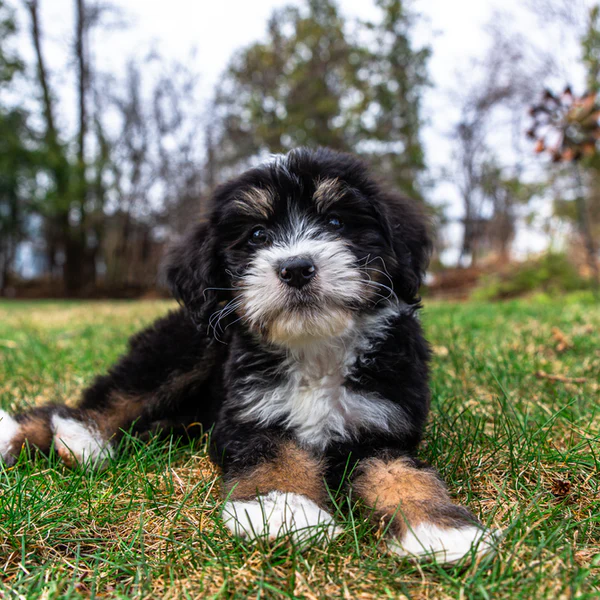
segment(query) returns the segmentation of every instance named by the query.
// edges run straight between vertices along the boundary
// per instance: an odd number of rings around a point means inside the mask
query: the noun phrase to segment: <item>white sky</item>
[[[97,66],[101,69],[121,74],[129,57],[146,55],[153,46],[165,57],[182,61],[193,61],[192,68],[201,75],[202,97],[197,99],[200,105],[211,96],[215,83],[235,50],[264,37],[267,21],[273,9],[295,0],[112,0],[122,9],[129,27],[109,33],[96,34],[94,41]],[[453,143],[447,134],[457,113],[448,100],[448,93],[457,88],[457,71],[467,72],[472,61],[484,55],[490,39],[485,27],[499,11],[507,14],[506,21],[514,31],[520,31],[542,47],[560,49],[564,74],[577,80],[581,77],[573,65],[579,51],[572,39],[565,39],[557,32],[553,36],[542,30],[522,0],[414,0],[413,7],[424,17],[415,33],[415,45],[428,44],[434,49],[429,68],[433,87],[426,93],[423,115],[427,123],[424,136],[428,164],[435,175],[442,165],[448,165]],[[40,0],[48,63],[52,69],[55,85],[68,87],[71,69],[66,62],[72,31],[72,0]],[[348,18],[376,18],[377,11],[372,0],[339,0],[342,11]],[[431,193],[435,202],[448,202],[450,215],[456,218],[461,215],[460,201],[452,186],[441,183]],[[528,230],[525,235],[520,235],[517,244],[521,254],[538,249],[544,244],[543,237]],[[61,104],[63,119],[71,121],[75,114],[75,97],[66,93]],[[33,56],[28,36],[23,32],[20,38],[19,51],[32,62]],[[27,29],[28,23],[21,9],[19,18],[22,29]],[[449,228],[449,237],[456,241],[459,229]],[[589,0],[571,0],[576,3]]]

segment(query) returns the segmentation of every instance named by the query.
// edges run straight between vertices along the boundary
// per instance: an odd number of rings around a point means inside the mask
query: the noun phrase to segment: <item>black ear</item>
[[[430,228],[429,221],[421,207],[413,200],[394,194],[389,194],[386,198],[384,211],[387,215],[389,236],[396,264],[391,275],[396,293],[401,299],[410,304],[418,303],[420,299],[418,293],[431,257],[433,245],[429,232]]]
[[[218,256],[215,235],[209,222],[205,222],[195,226],[178,242],[171,248],[167,255],[164,266],[165,277],[174,297],[187,309],[197,326],[205,324],[207,319],[217,308],[218,303],[224,298],[225,291],[217,289],[226,287],[223,281],[223,271],[220,267],[220,260]]]

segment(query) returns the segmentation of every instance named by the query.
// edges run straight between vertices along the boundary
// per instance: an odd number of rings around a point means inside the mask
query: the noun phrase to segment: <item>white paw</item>
[[[336,527],[332,516],[307,497],[298,494],[273,491],[266,495],[260,496],[255,500],[247,501],[227,501],[223,510],[224,523],[234,535],[248,539],[264,539],[273,540],[280,536],[289,534],[294,541],[302,546],[312,541],[321,542],[332,538],[339,534],[341,530]]]
[[[421,523],[408,531],[403,540],[392,539],[388,541],[388,548],[397,555],[419,558],[433,558],[440,563],[454,563],[466,556],[482,556],[494,550],[497,542],[497,537],[493,532],[474,526],[468,526],[461,528],[442,528],[430,523]]]
[[[12,455],[11,448],[13,441],[19,432],[20,426],[16,420],[3,410],[0,410],[0,459],[9,466],[13,465],[16,461],[16,456]]]
[[[51,422],[55,448],[59,455],[66,464],[70,465],[77,463],[99,469],[104,468],[108,459],[113,455],[112,447],[102,437],[99,431],[92,425],[73,419],[53,415]]]

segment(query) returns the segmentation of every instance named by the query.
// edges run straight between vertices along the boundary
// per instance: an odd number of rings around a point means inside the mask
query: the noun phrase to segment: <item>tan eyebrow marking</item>
[[[337,178],[328,178],[323,180],[317,180],[316,185],[316,189],[313,195],[313,199],[320,213],[329,209],[331,205],[341,200],[347,191],[347,188],[345,184]]]
[[[274,197],[274,192],[269,188],[262,189],[255,187],[239,192],[233,203],[245,213],[255,217],[267,219],[273,211]]]

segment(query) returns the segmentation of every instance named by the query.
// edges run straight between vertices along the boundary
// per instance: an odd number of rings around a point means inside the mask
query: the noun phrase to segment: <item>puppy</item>
[[[428,373],[429,350],[418,319],[418,292],[431,249],[425,220],[415,203],[381,187],[357,158],[331,151],[299,149],[247,172],[216,190],[209,220],[196,225],[168,256],[165,274],[181,307],[131,339],[128,353],[105,375],[98,377],[76,406],[48,405],[13,416],[0,412],[0,454],[6,464],[14,463],[25,443],[47,453],[54,449],[67,464],[81,463],[100,468],[114,455],[122,432],[192,432],[197,424],[211,430],[210,456],[222,468],[225,524],[236,535],[251,539],[286,534],[299,543],[330,540],[338,532],[331,514],[330,491],[351,489],[375,522],[385,522],[388,549],[401,556],[432,557],[448,563],[492,549],[494,539],[465,508],[453,504],[447,490],[435,471],[413,457],[421,438],[429,406]]]

